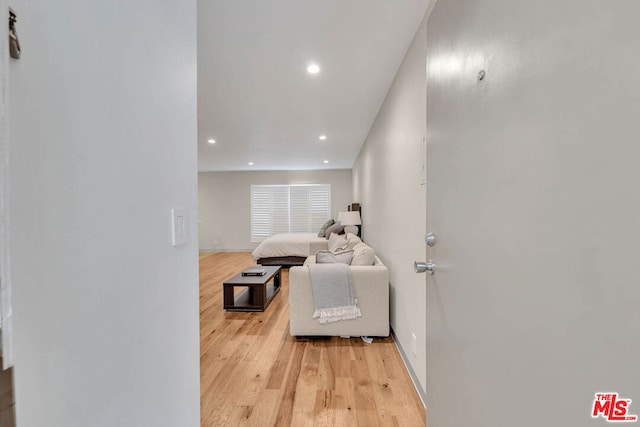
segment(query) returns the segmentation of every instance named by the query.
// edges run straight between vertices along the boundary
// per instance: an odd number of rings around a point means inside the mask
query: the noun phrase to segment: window
[[[259,242],[272,235],[281,233],[294,232],[316,232],[330,217],[330,184],[317,184],[313,185],[251,185],[251,242]]]

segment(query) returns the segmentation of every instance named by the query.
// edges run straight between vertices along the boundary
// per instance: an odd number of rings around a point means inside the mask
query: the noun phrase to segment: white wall
[[[176,2],[171,0],[82,2],[69,0],[14,0],[12,5],[18,13],[23,58],[11,66],[11,168],[16,410],[19,427],[151,426],[199,426],[199,366],[197,238],[196,229],[196,0]],[[189,244],[177,248],[170,245],[169,210],[176,206],[189,209]]]
[[[417,378],[424,394],[425,364],[425,276],[413,273],[413,261],[425,259],[425,246],[424,242],[426,201],[425,187],[421,185],[424,176],[422,168],[425,160],[423,140],[426,133],[426,81],[425,72],[426,50],[426,17],[420,26],[368,136],[353,169],[354,201],[363,203],[364,237],[389,268],[391,289],[391,324],[410,369]],[[411,348],[411,333],[417,335],[417,355],[413,355]]]
[[[220,250],[243,251],[252,250],[258,245],[251,242],[250,233],[251,218],[250,195],[250,185],[300,184],[331,184],[331,207],[334,219],[339,211],[345,211],[352,201],[352,177],[351,170],[317,170],[315,171],[267,171],[245,172],[204,172],[198,174],[199,226],[200,250]]]

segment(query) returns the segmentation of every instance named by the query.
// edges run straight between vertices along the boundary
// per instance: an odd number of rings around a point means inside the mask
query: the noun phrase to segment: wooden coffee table
[[[223,301],[224,309],[228,311],[264,311],[274,297],[280,291],[281,279],[280,274],[281,266],[262,266],[266,270],[266,274],[262,276],[244,276],[240,273],[223,282]],[[236,287],[246,287],[243,291],[234,296]],[[274,283],[268,283],[272,278]]]

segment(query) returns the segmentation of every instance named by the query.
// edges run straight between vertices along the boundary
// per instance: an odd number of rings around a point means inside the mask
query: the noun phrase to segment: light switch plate
[[[187,228],[188,221],[186,209],[182,208],[172,208],[171,211],[171,227],[172,245],[175,246],[186,244],[188,241],[188,226]]]

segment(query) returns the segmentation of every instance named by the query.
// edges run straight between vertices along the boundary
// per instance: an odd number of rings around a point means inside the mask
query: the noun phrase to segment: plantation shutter
[[[251,185],[251,242],[259,242],[274,234],[289,232],[289,190],[288,186],[273,186]]]
[[[270,235],[270,192],[268,188],[264,188],[261,186],[251,186],[251,210],[252,214],[251,225],[251,242],[258,242],[263,240]]]
[[[288,186],[271,186],[271,222],[270,235],[285,233],[289,232],[289,190]]]
[[[292,186],[290,189],[291,200],[290,211],[290,232],[310,232],[310,193],[307,186]]]
[[[251,185],[251,242],[259,242],[272,235],[281,233],[294,232],[316,232],[330,217],[330,184],[319,184],[315,185]]]
[[[310,227],[311,227],[310,232],[317,231],[330,219],[331,212],[330,207],[330,185],[318,185],[310,188],[310,213],[309,217],[311,222]]]

